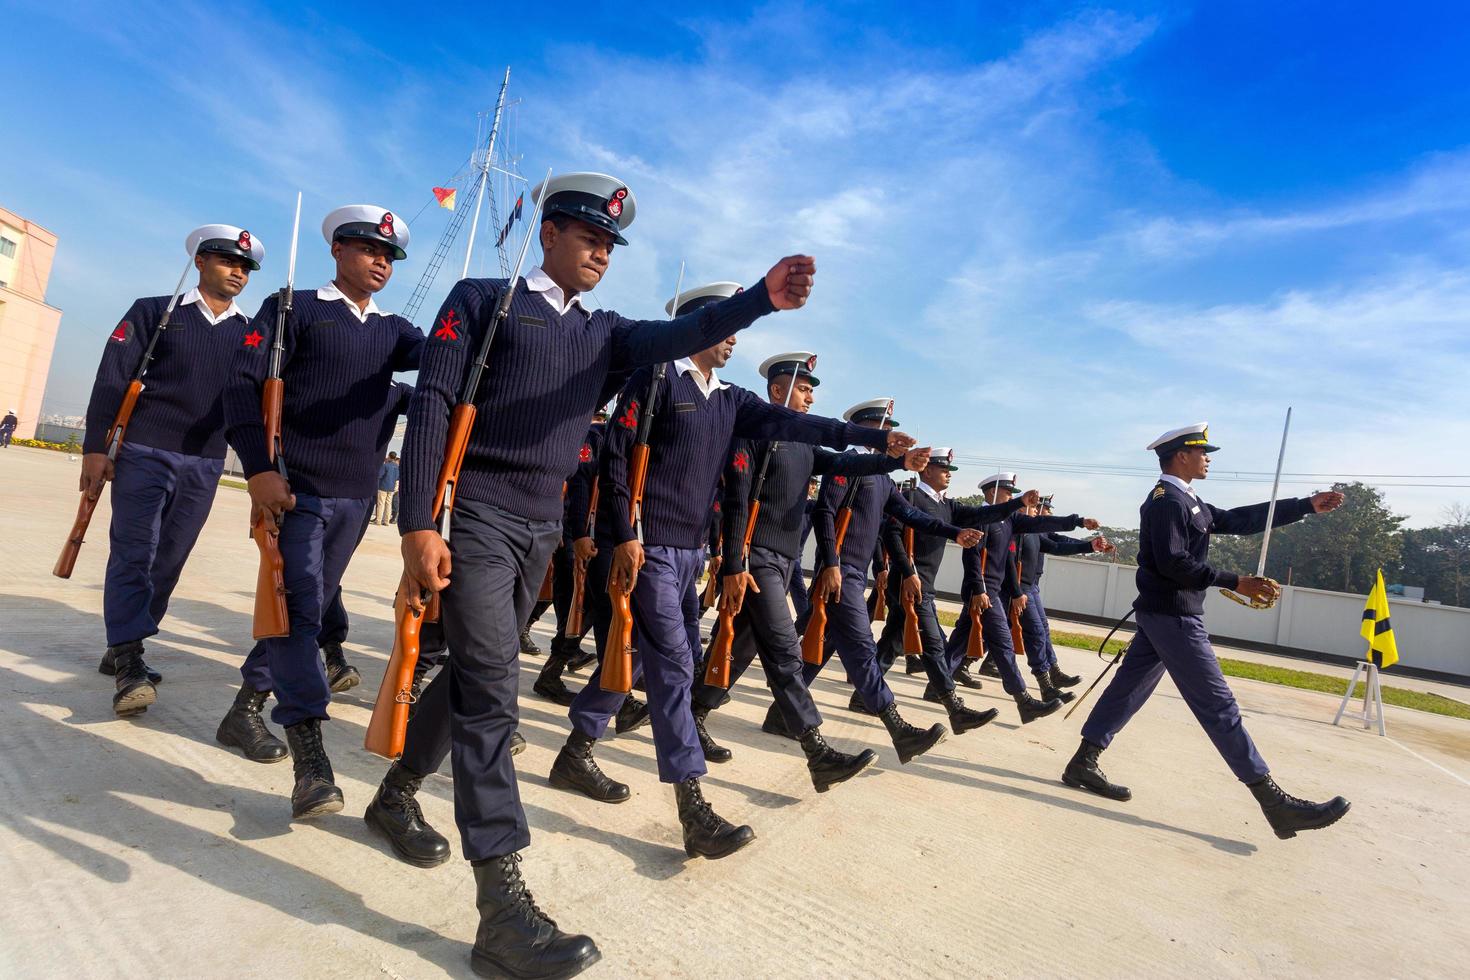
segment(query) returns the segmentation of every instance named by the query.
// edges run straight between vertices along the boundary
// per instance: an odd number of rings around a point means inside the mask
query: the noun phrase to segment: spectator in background
[[[12,407],[0,422],[0,448],[8,448],[18,425],[18,419]]]
[[[389,522],[399,480],[399,466],[397,453],[390,452],[380,470],[377,492],[376,513],[369,523],[385,525]]]

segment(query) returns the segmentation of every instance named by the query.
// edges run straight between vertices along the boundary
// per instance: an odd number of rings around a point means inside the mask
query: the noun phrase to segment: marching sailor
[[[226,448],[221,393],[229,373],[231,360],[250,322],[234,301],[264,258],[263,244],[246,229],[215,223],[197,228],[186,237],[185,247],[199,273],[198,284],[182,294],[154,350],[147,371],[145,392],[139,397],[114,463],[107,454],[106,441],[128,386],[172,296],[137,299],[108,337],[87,408],[80,487],[83,493],[100,492],[102,485],[112,481],[110,543],[103,599],[107,648],[98,671],[115,677],[114,711],[122,717],[143,712],[154,702],[161,677],[143,662],[143,640],[157,633],[172,592],[209,513],[220,480]]]
[[[913,442],[903,433],[878,431],[787,409],[720,379],[715,371],[727,363],[736,341],[733,337],[674,364],[651,404],[648,398],[652,369],[636,372],[621,396],[602,451],[598,521],[598,555],[589,574],[630,595],[633,618],[634,676],[645,680],[660,780],[673,785],[687,854],[720,859],[749,843],[755,836],[751,827],[730,825],[704,800],[700,783],[711,741],[701,733],[704,708],[690,709],[700,610],[693,585],[704,565],[710,508],[727,461],[737,469],[751,466],[748,452],[732,449],[733,440],[786,440],[841,449],[853,444],[898,452]],[[623,694],[601,690],[605,661],[575,700],[570,711],[573,730],[550,771],[550,785],[575,790],[602,802],[619,803],[629,799],[630,788],[607,777],[593,760],[592,747],[623,700]],[[630,458],[641,413],[653,413],[639,533],[629,522]],[[680,295],[681,314],[737,292],[738,283],[716,283]],[[724,578],[724,602],[738,608],[754,578],[742,566]],[[600,613],[595,626],[600,649],[606,649],[611,616]],[[785,594],[781,582],[772,595]]]
[[[781,258],[753,288],[671,321],[632,321],[611,311],[586,309],[580,295],[598,285],[635,214],[635,195],[620,179],[601,174],[575,173],[556,176],[532,190],[544,209],[538,230],[543,262],[518,280],[507,319],[498,328],[479,389],[456,495],[449,542],[440,536],[434,522],[436,479],[443,462],[450,414],[466,372],[508,283],[503,280],[466,279],[454,286],[431,329],[409,414],[403,457],[399,527],[409,583],[439,594],[450,659],[426,687],[408,728],[403,755],[388,771],[365,817],[405,861],[429,867],[449,859],[448,841],[425,823],[414,796],[422,780],[451,756],[462,852],[473,868],[481,921],[470,963],[478,971],[507,973],[524,978],[575,975],[601,956],[591,938],[562,932],[534,903],[520,873],[518,852],[531,842],[510,753],[517,720],[519,636],[561,534],[562,484],[575,467],[589,418],[633,369],[697,353],[775,310],[801,307],[810,292],[816,265],[807,255]]]
[[[1235,698],[1220,669],[1203,621],[1205,589],[1217,585],[1254,600],[1274,601],[1280,587],[1271,579],[1217,569],[1207,562],[1211,534],[1256,534],[1266,530],[1268,502],[1226,510],[1204,502],[1192,484],[1207,477],[1212,453],[1206,422],[1166,432],[1146,448],[1157,453],[1162,476],[1142,505],[1135,610],[1138,627],[1117,671],[1083,726],[1081,744],[1063,772],[1062,782],[1118,801],[1132,798],[1128,788],[1109,782],[1097,764],[1099,755],[1145,703],[1166,671],[1234,775],[1250,789],[1277,837],[1287,840],[1299,831],[1323,828],[1339,820],[1350,807],[1341,795],[1321,804],[1290,797],[1278,787],[1243,724]],[[1292,523],[1310,514],[1331,512],[1343,504],[1343,493],[1327,491],[1303,498],[1284,498],[1275,504],[1273,527]]]
[[[223,744],[236,746],[252,761],[273,762],[284,760],[287,748],[267,730],[260,713],[266,694],[274,693],[273,720],[285,728],[296,779],[290,799],[294,819],[341,811],[344,802],[323,743],[322,722],[327,720],[332,689],[317,644],[324,617],[366,526],[385,446],[396,422],[399,395],[392,374],[417,369],[425,336],[405,318],[380,311],[373,298],[391,279],[394,262],[406,259],[409,226],[391,211],[375,205],[347,205],[327,214],[321,229],[337,268],[332,280],[317,290],[295,290],[283,334],[281,443],[287,476],[283,478],[272,459],[261,414],[262,389],[268,373],[279,296],[273,293],[262,305],[251,330],[240,339],[224,398],[226,434],[247,475],[252,508],[277,522],[290,622],[290,635],[257,641],[241,668],[243,683],[215,736]]]

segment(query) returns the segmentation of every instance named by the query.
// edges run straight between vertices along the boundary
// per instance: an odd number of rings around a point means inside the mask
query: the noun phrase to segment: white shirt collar
[[[937,502],[944,502],[945,499],[943,495],[920,479],[917,483],[918,488],[928,496]]]
[[[1177,487],[1182,490],[1192,498],[1197,500],[1197,495],[1189,483],[1171,474],[1162,474],[1160,479]]]
[[[723,382],[719,379],[715,371],[711,369],[708,380],[704,376],[691,358],[683,358],[673,363],[675,372],[690,375],[703,395],[708,400],[714,392],[730,387],[729,383]]]
[[[211,325],[215,325],[232,316],[236,315],[245,316],[233,299],[224,312],[216,316],[210,308],[198,288],[194,287],[182,295],[179,301],[180,305],[196,304],[200,312]]]
[[[575,305],[585,310],[578,294],[572,294],[570,298],[566,297],[562,288],[553,281],[538,264],[525,276],[526,286],[529,292],[539,293],[542,297],[558,314],[565,315]]]
[[[343,293],[332,280],[325,285],[316,291],[317,298],[324,301],[342,301],[348,308],[360,321],[365,323],[368,316],[373,314],[384,315],[370,296],[365,309],[360,308]]]

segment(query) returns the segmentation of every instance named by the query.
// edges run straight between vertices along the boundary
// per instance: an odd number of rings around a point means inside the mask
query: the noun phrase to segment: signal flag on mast
[[[453,211],[455,207],[457,188],[432,187],[432,192],[441,208]]]
[[[496,246],[499,247],[503,244],[513,225],[522,215],[523,199],[523,192],[518,198],[504,227],[501,231],[497,239]]]

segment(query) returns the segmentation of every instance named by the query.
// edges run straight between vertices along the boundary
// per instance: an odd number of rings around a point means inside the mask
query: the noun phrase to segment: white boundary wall
[[[1287,586],[1275,608],[1259,611],[1237,604],[1212,589],[1207,593],[1205,621],[1211,635],[1219,638],[1356,660],[1363,657],[1366,645],[1359,632],[1366,596]],[[1470,679],[1470,609],[1390,599],[1391,617],[1402,666]],[[1118,620],[1129,610],[1138,593],[1133,580],[1137,568],[1104,560],[1048,556],[1042,582],[1042,599],[1052,613]],[[961,588],[961,558],[959,546],[949,544],[936,586],[938,593],[958,596]],[[805,564],[810,569],[814,555],[809,541]]]

